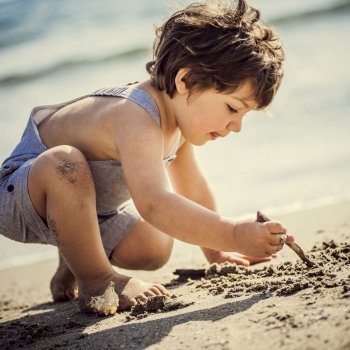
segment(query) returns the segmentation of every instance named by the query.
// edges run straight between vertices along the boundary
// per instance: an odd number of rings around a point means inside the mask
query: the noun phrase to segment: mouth
[[[211,140],[214,140],[220,137],[223,137],[221,135],[216,132],[210,132],[210,136]]]

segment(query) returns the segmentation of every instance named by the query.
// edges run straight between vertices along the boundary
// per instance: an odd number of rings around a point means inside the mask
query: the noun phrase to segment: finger
[[[295,241],[295,237],[293,235],[287,234],[285,242],[286,241],[288,243],[293,243]]]
[[[284,246],[284,243],[281,244],[277,246],[273,246],[274,251],[275,249],[275,254],[276,254],[282,250]]]
[[[270,233],[287,233],[287,229],[281,223],[277,221],[270,221],[263,224],[269,229]]]
[[[255,264],[265,262],[271,261],[272,257],[265,257],[261,258],[253,257],[244,256],[244,259],[248,260],[250,263],[251,264]]]
[[[227,260],[227,262],[234,263],[238,265],[247,266],[251,265],[250,264],[250,262],[244,258],[236,257],[229,257]]]
[[[268,257],[269,257],[273,254],[276,254],[278,251],[279,245],[271,245],[267,247],[265,251],[267,256]]]
[[[257,264],[259,263],[271,261],[272,258],[269,255],[268,257],[262,258],[254,258],[253,262],[252,260],[251,263],[252,264]]]
[[[269,238],[269,244],[275,246],[281,245],[281,244],[285,243],[286,239],[286,235],[284,234],[271,234]]]

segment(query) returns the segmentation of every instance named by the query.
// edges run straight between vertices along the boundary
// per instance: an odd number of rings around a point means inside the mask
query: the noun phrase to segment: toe
[[[136,300],[142,302],[147,302],[148,299],[146,295],[144,293],[139,295],[136,297]]]
[[[77,290],[75,289],[71,290],[67,290],[65,294],[65,295],[68,301],[69,300],[76,300],[78,296]]]
[[[51,288],[52,297],[55,303],[56,302],[60,302],[67,301],[67,297],[63,288],[55,286]]]
[[[135,298],[129,299],[124,297],[120,297],[119,300],[119,304],[118,311],[124,311],[132,309],[130,308],[137,304],[137,300]]]
[[[64,302],[72,300],[75,300],[77,297],[77,291],[73,288],[66,288],[65,286],[59,285],[55,285],[57,286],[51,286],[51,291],[54,302]]]
[[[155,286],[162,294],[167,296],[171,296],[171,293],[163,286],[159,284],[155,285]]]
[[[150,289],[150,291],[151,291],[156,295],[163,295],[163,294],[159,289],[154,286],[153,285]]]

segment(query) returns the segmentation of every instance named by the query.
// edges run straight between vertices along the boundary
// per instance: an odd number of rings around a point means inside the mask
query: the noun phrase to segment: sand
[[[207,265],[197,247],[177,242],[171,259],[165,267],[155,272],[133,271],[121,271],[142,279],[165,284],[175,295],[171,298],[159,297],[149,301],[146,305],[139,304],[129,312],[118,313],[114,316],[102,317],[80,314],[76,301],[65,303],[52,303],[49,291],[49,280],[56,268],[57,261],[49,261],[0,271],[0,349],[49,349],[56,348],[81,349],[226,349],[350,349],[350,202],[339,204],[277,217],[282,221],[296,237],[297,241],[316,264],[314,268],[308,269],[289,248],[285,247],[275,261],[246,268],[230,265]]]

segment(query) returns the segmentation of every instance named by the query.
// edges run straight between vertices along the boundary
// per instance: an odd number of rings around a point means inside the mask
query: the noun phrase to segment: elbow
[[[164,195],[156,194],[151,194],[147,193],[147,194],[134,199],[134,203],[141,217],[148,223],[153,224],[157,221],[157,217],[161,209],[164,208]]]
[[[154,216],[154,213],[156,209],[154,204],[151,202],[150,202],[146,204],[135,204],[136,207],[140,215],[146,222],[151,223]]]

